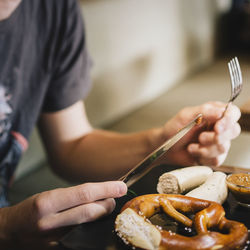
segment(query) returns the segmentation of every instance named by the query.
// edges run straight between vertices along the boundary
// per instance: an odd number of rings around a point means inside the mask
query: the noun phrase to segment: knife
[[[167,151],[177,142],[192,129],[195,125],[199,125],[201,123],[202,119],[202,114],[199,114],[197,117],[184,127],[177,132],[176,134],[166,141],[159,147],[147,156],[133,168],[126,174],[119,179],[120,181],[124,181],[126,183],[127,187],[129,187],[141,178],[153,168],[152,163],[165,153]]]

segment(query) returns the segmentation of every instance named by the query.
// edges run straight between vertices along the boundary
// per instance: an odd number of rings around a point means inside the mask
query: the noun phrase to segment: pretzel
[[[248,230],[242,223],[226,219],[224,210],[222,206],[215,202],[189,197],[183,195],[165,194],[149,194],[137,197],[127,202],[123,207],[115,222],[115,229],[117,233],[127,244],[144,249],[183,249],[187,250],[198,249],[239,249],[246,241],[248,237]],[[159,227],[152,224],[148,219],[153,215],[162,211],[178,222],[188,227],[194,227],[197,233],[196,236],[188,237],[164,230]],[[181,213],[190,213],[194,214],[193,220]],[[216,231],[210,231],[210,229],[216,229]]]

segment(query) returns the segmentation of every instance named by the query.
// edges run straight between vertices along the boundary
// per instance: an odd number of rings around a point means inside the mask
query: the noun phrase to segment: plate
[[[112,214],[100,220],[94,222],[82,224],[76,227],[61,239],[61,244],[68,249],[75,250],[87,250],[91,249],[114,250],[125,250],[131,249],[123,243],[114,231],[114,222],[117,215],[120,211],[121,207],[129,200],[133,198],[132,192],[130,195],[120,198],[116,200],[117,205],[116,208]],[[130,189],[138,195],[148,194],[153,193],[157,193],[156,188],[158,181],[159,176],[164,173],[178,168],[178,166],[161,165],[161,166],[156,167],[147,174],[140,180],[131,186]],[[249,209],[241,206],[237,203],[233,196],[229,193],[227,199],[223,205],[226,213],[226,218],[244,223],[250,230],[250,222],[246,219],[249,217]],[[250,249],[249,244],[244,250]],[[250,240],[250,231],[249,232],[249,242]]]

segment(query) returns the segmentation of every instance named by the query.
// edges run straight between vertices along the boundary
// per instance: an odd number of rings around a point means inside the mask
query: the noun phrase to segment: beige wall
[[[210,63],[214,56],[214,46],[215,24],[218,11],[225,1],[221,1],[209,0],[98,0],[81,1],[87,32],[87,43],[94,62],[92,74],[94,85],[92,91],[86,101],[88,115],[93,125],[100,126],[109,123],[136,108],[155,98],[192,72]]]

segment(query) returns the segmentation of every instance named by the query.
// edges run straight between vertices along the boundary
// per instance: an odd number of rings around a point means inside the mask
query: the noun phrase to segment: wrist
[[[148,144],[149,150],[147,151],[151,152],[157,148],[167,139],[164,133],[164,129],[162,127],[160,128],[155,128],[150,131],[149,136]]]
[[[11,227],[11,220],[9,220],[9,212],[10,208],[8,207],[4,207],[6,208],[0,208],[0,241],[7,242],[12,240],[10,229]]]

